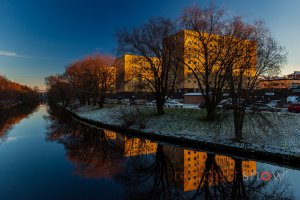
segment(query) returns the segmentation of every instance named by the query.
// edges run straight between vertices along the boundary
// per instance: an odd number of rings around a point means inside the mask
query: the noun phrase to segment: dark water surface
[[[187,149],[180,147],[127,136],[107,130],[92,128],[72,120],[59,110],[42,105],[35,108],[17,108],[12,111],[0,111],[0,199],[111,199],[300,199],[300,171],[249,160],[210,153],[199,150]]]

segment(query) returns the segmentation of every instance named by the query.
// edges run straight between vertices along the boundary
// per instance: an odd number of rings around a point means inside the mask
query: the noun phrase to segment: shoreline
[[[269,163],[274,163],[281,166],[286,166],[297,169],[300,169],[300,155],[296,153],[288,152],[283,152],[269,151],[263,150],[260,146],[248,143],[242,142],[237,142],[231,141],[231,143],[227,142],[228,143],[213,141],[192,139],[187,137],[177,136],[171,134],[167,135],[159,132],[160,131],[145,130],[134,127],[125,127],[125,126],[102,122],[98,120],[89,119],[89,118],[80,116],[79,114],[61,106],[62,109],[66,112],[74,119],[89,126],[94,126],[98,128],[108,129],[122,134],[126,134],[132,136],[156,141],[166,143],[168,143],[185,147],[213,152],[216,153],[220,153],[224,155],[228,154],[229,155],[239,157],[244,157],[261,161]]]

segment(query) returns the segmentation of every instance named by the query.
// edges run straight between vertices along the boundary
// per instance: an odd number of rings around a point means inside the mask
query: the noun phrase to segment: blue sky
[[[151,17],[160,16],[175,18],[179,16],[183,8],[196,4],[204,6],[209,4],[209,0],[134,0],[121,1],[113,0],[107,1],[91,0],[0,0],[0,73],[15,81],[32,86],[36,85],[43,87],[45,77],[51,74],[62,73],[66,65],[91,53],[97,52],[116,54],[116,42],[114,35],[116,29],[124,27],[128,28],[144,23]],[[215,4],[226,9],[229,13],[243,16],[250,20],[263,19],[271,30],[273,35],[281,45],[285,46],[288,51],[288,62],[283,70],[283,74],[291,73],[295,70],[300,70],[300,22],[300,0],[215,0]]]

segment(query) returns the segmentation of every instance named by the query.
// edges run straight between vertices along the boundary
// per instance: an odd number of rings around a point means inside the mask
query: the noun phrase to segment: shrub
[[[127,126],[136,125],[143,129],[144,128],[146,127],[148,119],[149,119],[150,110],[144,107],[143,107],[131,105],[129,106],[124,106],[120,108],[121,118],[124,122],[124,125]]]

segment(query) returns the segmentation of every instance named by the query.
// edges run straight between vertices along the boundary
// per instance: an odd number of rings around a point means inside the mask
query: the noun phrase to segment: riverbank
[[[153,108],[139,107],[112,106],[99,109],[97,107],[85,106],[71,112],[72,115],[85,122],[98,126],[103,126],[118,131],[125,131],[148,138],[181,144],[185,143],[194,146],[200,145],[207,149],[225,151],[239,155],[246,155],[255,158],[260,158],[275,159],[279,162],[287,162],[299,165],[300,157],[300,132],[297,131],[300,124],[299,115],[285,112],[275,113],[264,112],[262,113],[249,113],[246,118],[244,132],[244,142],[237,142],[232,140],[233,136],[232,112],[222,112],[218,113],[218,119],[213,122],[208,122],[204,120],[205,114],[203,110],[195,109],[166,109],[166,115],[157,117]],[[130,123],[130,118],[136,119]]]

